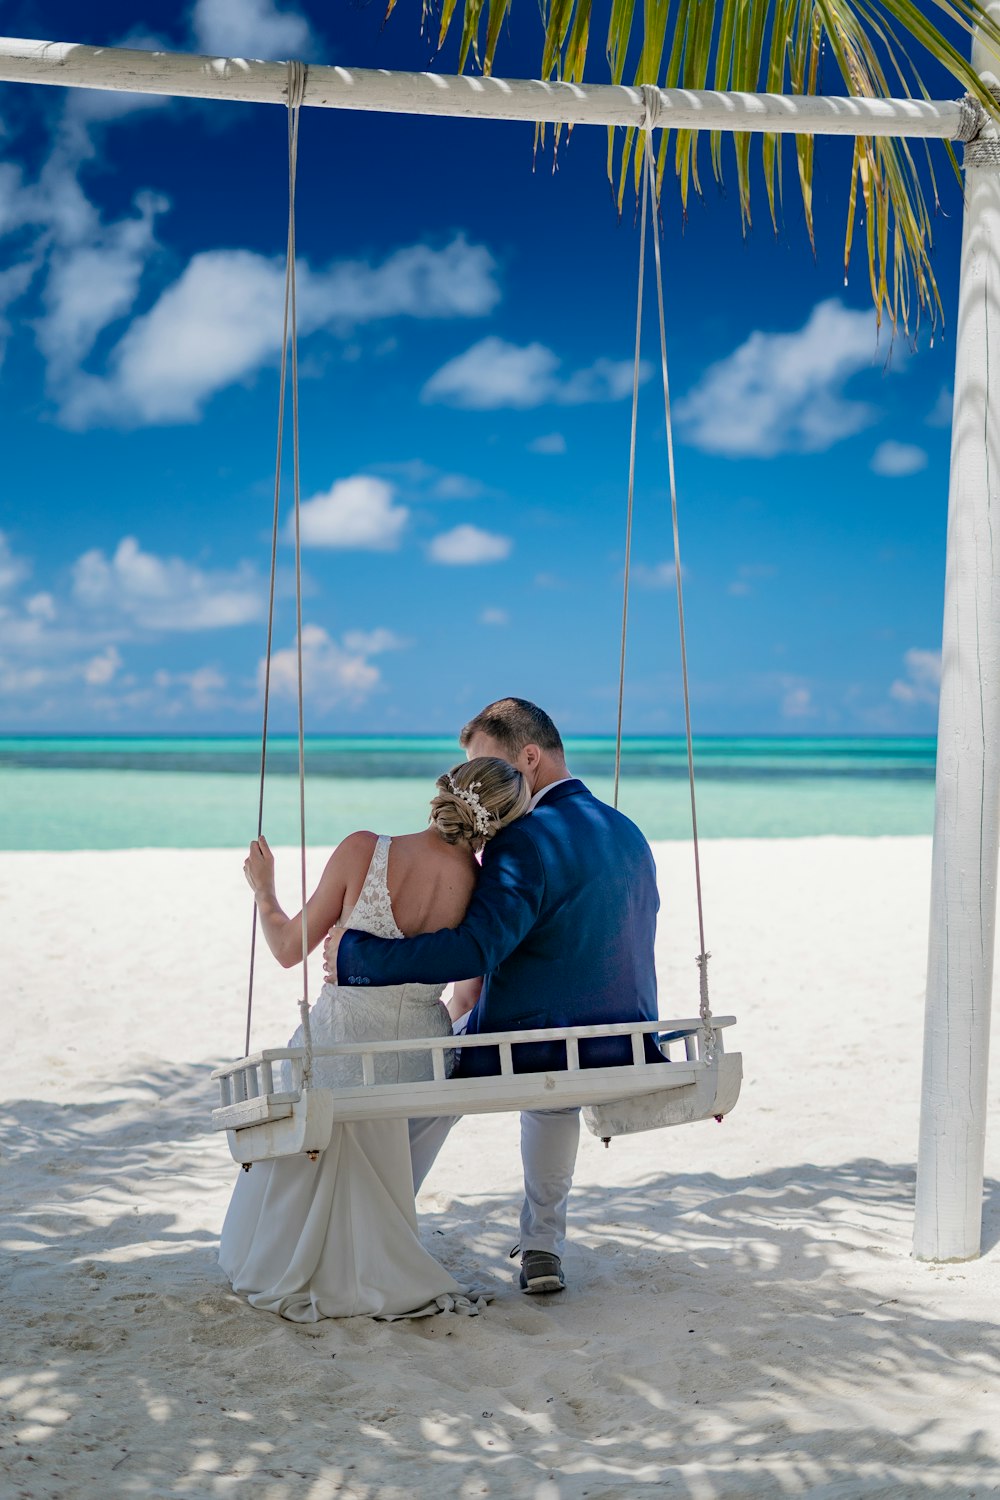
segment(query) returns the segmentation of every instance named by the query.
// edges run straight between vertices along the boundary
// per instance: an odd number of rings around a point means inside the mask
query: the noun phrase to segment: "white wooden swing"
[[[232,1157],[248,1170],[254,1161],[304,1153],[314,1160],[329,1144],[334,1124],[352,1121],[582,1106],[587,1127],[607,1144],[613,1136],[725,1116],[737,1103],[742,1077],[742,1056],[724,1052],[722,1033],[736,1018],[712,1016],[709,1004],[695,793],[673,443],[666,350],[661,257],[652,137],[659,91],[646,89],[639,262],[614,789],[617,807],[621,765],[622,713],[628,609],[647,209],[653,222],[661,354],[700,945],[697,961],[700,977],[699,1016],[693,1019],[544,1029],[470,1036],[376,1041],[313,1048],[309,1019],[306,906],[298,397],[295,249],[295,197],[299,115],[306,84],[306,67],[294,62],[287,66],[289,209],[264,701],[258,833],[262,826],[281,469],[289,347],[291,351],[292,429],[298,667],[298,704],[303,990],[300,1004],[304,1045],[249,1052],[257,910],[252,931],[245,1056],[211,1073],[220,1086],[221,1103],[212,1113],[213,1128],[227,1131]],[[376,1083],[375,1057],[406,1052],[429,1053],[433,1078],[424,1082]],[[469,1078],[445,1076],[445,1053],[453,1050],[495,1045],[502,1069],[498,1075]],[[582,1068],[578,1059],[581,1038],[629,1036],[633,1061],[625,1066]],[[337,1056],[361,1058],[361,1083],[333,1089],[312,1085],[313,1059]],[[567,1067],[543,1072],[515,1072],[515,1048],[535,1042],[564,1042]],[[652,1034],[666,1062],[646,1062],[643,1037]],[[274,1064],[287,1064],[290,1087],[275,1089]]]

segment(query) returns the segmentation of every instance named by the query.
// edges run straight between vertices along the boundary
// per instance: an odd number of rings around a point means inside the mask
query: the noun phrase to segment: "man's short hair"
[[[485,734],[498,744],[513,762],[527,744],[534,744],[544,751],[563,753],[563,743],[553,720],[536,705],[520,698],[508,697],[491,703],[465,725],[460,734],[460,744],[465,749],[476,734]]]

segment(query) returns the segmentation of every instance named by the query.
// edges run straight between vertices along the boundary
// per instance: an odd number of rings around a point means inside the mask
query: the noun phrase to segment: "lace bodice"
[[[397,939],[405,937],[394,920],[387,880],[389,851],[392,836],[379,834],[365,880],[357,901],[350,913],[341,916],[336,926],[365,932],[379,937]]]
[[[314,1049],[339,1043],[411,1037],[416,1038],[449,1035],[452,1029],[449,1015],[441,1000],[443,984],[410,983],[379,987],[325,984],[310,1012],[310,1025]],[[387,880],[390,835],[379,835],[361,892],[351,912],[342,914],[337,925],[385,938],[400,939],[405,936],[395,922]],[[426,1051],[376,1057],[375,1070],[377,1082],[422,1081],[432,1078],[431,1056]],[[319,1058],[314,1058],[313,1081],[317,1086],[340,1087],[362,1082],[360,1058]],[[301,1026],[290,1040],[290,1046],[302,1046]],[[446,1073],[452,1071],[454,1052],[445,1054]]]

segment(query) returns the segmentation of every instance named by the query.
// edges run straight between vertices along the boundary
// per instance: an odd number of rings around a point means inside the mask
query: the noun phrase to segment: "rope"
[[[299,810],[300,816],[300,898],[301,904],[302,996],[299,1005],[305,1052],[303,1067],[303,1087],[310,1085],[312,1069],[312,1045],[308,989],[308,949],[305,796],[304,716],[302,597],[300,499],[299,396],[298,373],[295,227],[295,202],[300,109],[305,93],[307,70],[301,62],[293,61],[288,63],[288,90],[289,221],[286,277],[290,290],[290,317],[293,479],[295,569]]]
[[[700,951],[697,957],[700,995],[699,1012],[702,1023],[703,1058],[710,1062],[714,1057],[716,1041],[710,1010],[707,967],[710,954],[706,951],[695,782],[681,560],[675,463],[666,343],[662,265],[657,197],[654,189],[651,202],[654,232],[653,238],[656,273],[662,377],[664,398],[670,496],[684,709]],[[649,176],[653,177],[655,166],[652,144],[652,125],[647,123],[644,127],[646,169]],[[658,90],[649,90],[649,94],[656,94],[658,104]]]
[[[974,141],[988,124],[991,118],[979,99],[968,93],[959,101],[960,111],[960,127],[956,139],[964,144]]]
[[[622,615],[614,776],[613,807],[618,808],[622,745],[623,705],[630,579],[638,400],[640,372],[641,327],[644,292],[644,270],[646,254],[646,218],[649,177],[648,161],[643,163],[642,200],[634,361],[626,525],[624,581]]]
[[[263,810],[273,639],[275,587],[288,363],[289,335],[291,346],[293,429],[292,439],[295,540],[298,700],[300,845],[303,969],[303,996],[300,1005],[306,1054],[303,1070],[303,1084],[307,1084],[311,1075],[312,1047],[308,1000],[305,840],[303,675],[302,662],[299,425],[296,286],[295,267],[295,206],[299,113],[305,94],[307,67],[294,60],[287,65],[289,207],[286,252],[283,319],[272,530],[257,831],[258,839],[263,831]],[[257,927],[257,908],[254,902],[244,1055],[249,1055]]]
[[[961,101],[961,124],[957,139],[964,144],[963,166],[968,167],[1000,167],[1000,137],[995,116],[989,112],[975,96],[966,94]],[[1000,89],[990,86],[990,92],[996,102],[1000,106]]]
[[[963,158],[965,167],[995,167],[1000,165],[1000,138],[994,135],[983,135],[965,145]]]

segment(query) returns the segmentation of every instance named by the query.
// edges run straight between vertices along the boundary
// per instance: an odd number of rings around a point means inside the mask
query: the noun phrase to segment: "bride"
[[[423,1247],[418,1237],[406,1119],[335,1124],[330,1144],[315,1163],[302,1155],[259,1162],[238,1177],[222,1231],[219,1260],[232,1285],[255,1306],[297,1322],[361,1314],[384,1317],[421,1315],[452,1307],[476,1312],[476,1302]],[[309,951],[315,949],[335,925],[394,939],[459,926],[474,891],[478,870],[476,855],[494,834],[527,811],[531,793],[521,773],[502,759],[478,756],[438,778],[427,831],[395,837],[362,831],[351,834],[335,850],[305,908]],[[446,1035],[452,1022],[441,998],[444,986],[413,983],[382,987],[354,987],[325,983],[309,1016],[314,1044]],[[289,969],[302,959],[301,914],[289,918],[276,901],[273,857],[264,837],[252,844],[243,870],[254,893],[263,935],[277,961]],[[377,1083],[432,1078],[429,1053],[404,1053],[377,1058]],[[319,1058],[313,1064],[313,1085],[332,1088],[361,1081],[359,1057]],[[302,1045],[301,1027],[288,1045]]]

